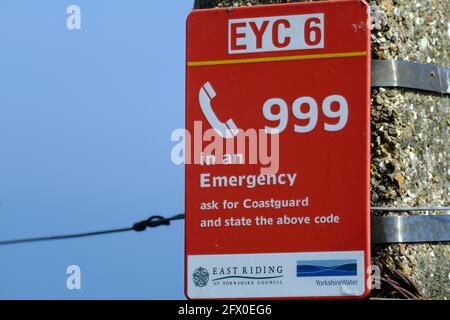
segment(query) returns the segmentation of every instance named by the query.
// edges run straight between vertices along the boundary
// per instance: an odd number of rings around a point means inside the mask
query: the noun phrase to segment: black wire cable
[[[47,241],[62,240],[78,238],[97,236],[109,234],[120,233],[131,231],[141,232],[149,228],[155,228],[164,225],[169,226],[171,221],[181,220],[185,219],[185,214],[180,214],[167,218],[160,216],[153,216],[148,219],[136,223],[131,227],[125,228],[91,232],[56,236],[42,237],[19,239],[14,240],[0,241],[0,246],[37,242]],[[371,211],[407,212],[418,211],[449,211],[450,207],[446,206],[439,207],[435,206],[434,207],[430,206],[431,207],[371,207]]]
[[[40,237],[20,239],[3,241],[0,241],[0,246],[9,245],[29,243],[36,242],[48,241],[63,240],[96,236],[104,235],[108,234],[121,233],[131,231],[141,232],[149,228],[153,228],[158,227],[164,225],[169,226],[171,221],[179,220],[183,220],[185,216],[184,214],[180,214],[167,218],[160,216],[153,216],[146,220],[135,223],[132,227],[99,231],[90,232],[65,235],[52,236],[46,237]]]

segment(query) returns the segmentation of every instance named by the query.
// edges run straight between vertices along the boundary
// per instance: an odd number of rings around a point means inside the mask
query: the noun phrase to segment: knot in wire
[[[146,228],[152,228],[157,227],[163,225],[169,226],[170,224],[170,220],[165,218],[161,216],[153,216],[149,218],[149,219],[138,222],[133,225],[133,230],[140,232],[146,230]]]

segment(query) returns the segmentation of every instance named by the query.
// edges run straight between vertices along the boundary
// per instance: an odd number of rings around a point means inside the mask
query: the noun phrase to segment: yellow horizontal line
[[[339,53],[317,54],[304,55],[290,56],[268,57],[260,58],[238,59],[222,60],[200,61],[192,61],[187,63],[188,67],[212,66],[217,65],[241,64],[270,62],[285,61],[304,60],[313,59],[336,58],[350,57],[367,56],[367,52],[348,52],[344,53]]]

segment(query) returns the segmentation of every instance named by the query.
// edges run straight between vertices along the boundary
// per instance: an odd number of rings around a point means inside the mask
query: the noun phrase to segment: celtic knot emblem
[[[204,268],[200,267],[201,268],[197,268],[193,274],[193,280],[194,284],[198,287],[205,287],[207,284],[209,280],[209,275],[208,271]]]

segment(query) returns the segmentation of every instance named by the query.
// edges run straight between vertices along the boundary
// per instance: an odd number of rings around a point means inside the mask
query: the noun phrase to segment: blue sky
[[[43,0],[1,0],[0,5],[0,239],[78,232],[129,226],[154,214],[169,215],[184,212],[184,169],[171,164],[170,153],[174,143],[169,140],[173,129],[184,127],[185,37],[185,21],[194,1],[102,0]],[[130,233],[78,240],[0,247],[0,299],[183,299],[184,222],[174,222],[172,226],[150,230],[140,234]],[[82,290],[69,292],[66,287],[66,268],[73,264],[81,266]],[[67,30],[66,25],[66,7],[76,3],[81,9],[81,30]]]

